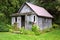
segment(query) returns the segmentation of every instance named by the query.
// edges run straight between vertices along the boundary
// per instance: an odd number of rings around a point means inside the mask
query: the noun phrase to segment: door
[[[21,27],[25,27],[25,15],[22,15],[21,18]]]

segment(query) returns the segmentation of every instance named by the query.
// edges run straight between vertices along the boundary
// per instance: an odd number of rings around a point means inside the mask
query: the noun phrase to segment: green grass
[[[32,35],[27,35],[17,34],[6,32],[0,32],[0,40],[60,40],[60,30],[55,30],[53,31],[39,35],[40,36]]]

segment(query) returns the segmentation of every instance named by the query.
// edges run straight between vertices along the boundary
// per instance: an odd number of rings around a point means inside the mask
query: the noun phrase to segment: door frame
[[[21,15],[21,27],[24,27],[25,29],[25,15]],[[23,25],[22,26],[22,24],[23,24]]]

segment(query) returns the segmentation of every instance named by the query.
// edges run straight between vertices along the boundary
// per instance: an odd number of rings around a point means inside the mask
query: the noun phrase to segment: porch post
[[[12,25],[15,23],[15,17],[12,17],[11,21]]]
[[[25,15],[25,30],[27,26],[27,15]]]
[[[17,25],[20,29],[21,27],[21,17],[17,17]]]

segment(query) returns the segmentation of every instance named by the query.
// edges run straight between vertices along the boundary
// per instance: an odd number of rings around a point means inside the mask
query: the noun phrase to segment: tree
[[[43,7],[48,11],[51,13],[52,16],[53,14],[54,18],[53,22],[56,23],[60,24],[60,0],[0,0],[0,13],[3,13],[5,15],[6,19],[5,20],[7,19],[7,22],[10,23],[11,22],[11,18],[10,15],[14,13],[18,12],[19,9],[24,2],[29,2],[37,5]]]
[[[54,18],[53,21],[55,23],[60,24],[60,20],[59,22],[60,18],[60,0],[37,0],[39,1],[35,0],[34,4],[38,5],[39,6],[44,7],[50,14],[51,12],[51,16],[52,14]]]
[[[9,19],[7,20],[9,24],[11,22],[11,18],[10,15],[14,13],[18,12],[18,11],[20,7],[25,1],[26,0],[0,0],[0,13],[3,13],[5,15],[6,19]]]

